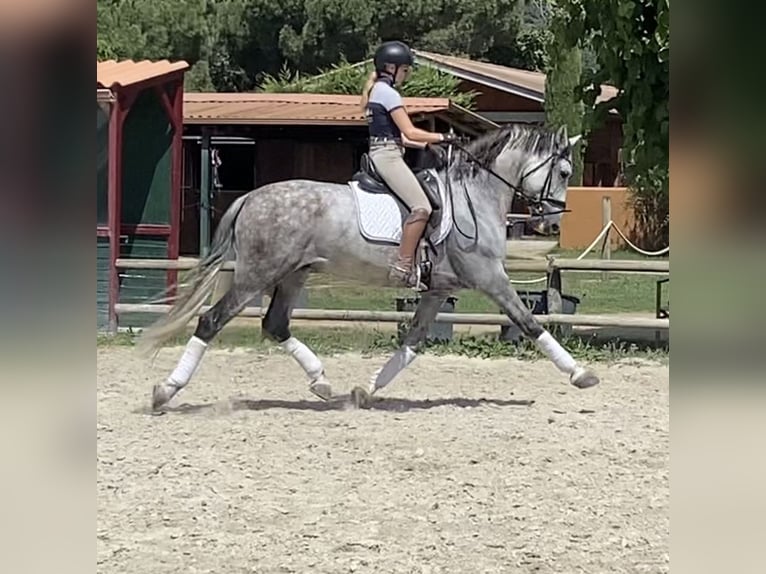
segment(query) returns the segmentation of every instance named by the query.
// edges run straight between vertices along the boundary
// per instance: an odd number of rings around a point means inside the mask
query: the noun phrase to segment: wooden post
[[[612,220],[611,199],[609,196],[603,196],[602,201],[602,230]],[[607,259],[611,259],[611,244],[610,239],[611,229],[606,232],[602,249],[602,258]]]
[[[173,133],[171,159],[171,185],[170,218],[171,234],[168,241],[168,259],[178,259],[180,251],[180,237],[182,198],[183,142],[183,79],[179,79],[173,84],[170,109],[168,110],[173,128]],[[169,296],[175,297],[178,279],[178,270],[168,270],[167,283],[170,290]]]
[[[611,198],[608,196],[602,196],[602,229],[612,221]],[[604,242],[602,248],[602,259],[611,259],[611,228],[605,233]],[[602,272],[602,280],[607,280],[607,274]]]
[[[119,272],[116,262],[120,255],[121,213],[122,187],[122,134],[129,103],[122,94],[119,94],[112,108],[109,123],[109,130],[108,197],[107,203],[108,211],[108,227],[110,250],[109,288],[109,310],[108,329],[111,334],[116,334],[118,327],[118,317],[115,309],[119,301]]]
[[[210,194],[211,184],[210,169],[211,165],[210,144],[210,135],[209,131],[203,129],[201,144],[201,167],[200,190],[200,245],[199,249],[200,257],[203,258],[208,255],[210,246]]]

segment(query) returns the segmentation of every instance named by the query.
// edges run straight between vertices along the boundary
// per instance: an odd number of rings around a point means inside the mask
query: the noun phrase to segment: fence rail
[[[625,273],[669,273],[669,260],[638,261],[634,260],[611,260],[563,259],[553,257],[546,260],[507,260],[505,266],[507,272],[541,272],[547,274],[548,313],[534,316],[543,324],[599,327],[640,328],[659,330],[669,330],[669,318],[629,317],[622,315],[562,314],[561,281],[561,271],[579,271]],[[414,312],[392,311],[307,309],[294,309],[291,318],[302,320],[374,322],[401,322],[412,319]],[[174,260],[156,259],[120,258],[115,262],[118,269],[133,269],[188,270],[196,267],[199,261],[193,258]],[[513,324],[504,314],[438,313],[436,322],[441,323],[508,326]],[[171,309],[171,305],[153,304],[135,304],[117,303],[114,308],[117,314],[135,313],[164,314]],[[267,311],[260,307],[247,307],[237,316],[261,318]],[[222,269],[234,269],[234,262],[225,262]],[[203,306],[198,314],[204,313],[211,306]]]
[[[603,327],[626,327],[656,329],[669,329],[669,319],[661,319],[612,315],[543,314],[534,316],[543,324],[552,324]],[[294,309],[290,318],[301,320],[374,322],[399,322],[410,320],[415,312],[311,309]],[[504,314],[439,313],[435,322],[456,324],[509,326],[513,324]],[[116,304],[117,314],[135,313],[165,314],[171,309],[171,305],[153,304]],[[259,318],[265,315],[266,309],[259,307],[247,307],[237,316]],[[202,314],[212,307],[204,305],[197,314]]]
[[[506,260],[505,265],[506,272],[547,272],[555,270],[566,271],[621,272],[669,273],[669,260],[609,260],[567,259],[551,258],[547,260]],[[129,269],[191,270],[197,266],[199,260],[191,259],[177,260],[120,258],[116,260],[116,268]],[[231,261],[224,263],[222,268],[226,270],[233,270],[235,263]]]

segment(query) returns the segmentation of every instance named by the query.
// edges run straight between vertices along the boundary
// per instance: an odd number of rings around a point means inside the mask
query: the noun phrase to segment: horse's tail
[[[217,228],[209,254],[192,269],[179,289],[179,293],[170,311],[143,332],[138,342],[139,351],[144,352],[156,351],[165,342],[179,333],[198,312],[208,299],[216,284],[216,278],[230,253],[233,253],[235,238],[235,221],[250,194],[246,194],[236,199],[223,215]]]

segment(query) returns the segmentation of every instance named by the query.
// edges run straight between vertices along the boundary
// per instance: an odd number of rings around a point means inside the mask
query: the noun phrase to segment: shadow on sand
[[[200,412],[221,410],[234,411],[244,410],[253,411],[262,411],[276,409],[323,412],[328,411],[359,410],[373,410],[399,412],[425,410],[447,406],[462,408],[475,408],[487,406],[496,407],[531,406],[536,401],[523,399],[497,399],[485,398],[473,399],[456,397],[452,398],[415,400],[389,397],[374,397],[363,409],[357,406],[350,395],[340,395],[328,401],[313,400],[247,399],[232,399],[226,403],[191,404],[185,403],[175,406],[168,406],[158,413],[152,413],[147,407],[136,411],[146,414],[162,414],[166,413],[191,414]]]

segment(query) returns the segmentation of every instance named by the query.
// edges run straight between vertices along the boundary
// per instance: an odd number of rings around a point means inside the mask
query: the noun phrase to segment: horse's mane
[[[474,175],[477,169],[476,162],[485,168],[490,168],[504,148],[518,149],[524,152],[537,155],[548,155],[555,147],[555,132],[543,127],[530,124],[510,124],[484,134],[465,146],[471,156],[457,149],[453,159],[453,167],[458,175]]]

